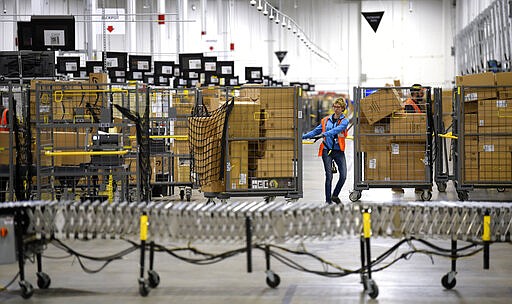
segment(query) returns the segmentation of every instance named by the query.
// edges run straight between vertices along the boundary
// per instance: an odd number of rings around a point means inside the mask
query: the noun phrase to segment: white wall
[[[450,54],[455,31],[471,21],[492,0],[457,1],[457,7],[453,7],[454,0],[383,0],[379,1],[367,0],[275,0],[269,1],[295,20],[318,46],[329,54],[333,61],[329,62],[311,53],[291,32],[275,24],[249,4],[249,0],[207,0],[206,26],[202,26],[200,0],[136,0],[134,9],[139,13],[156,12],[159,5],[164,4],[166,13],[178,13],[178,6],[184,7],[181,13],[185,20],[176,24],[177,15],[166,16],[166,25],[146,22],[137,22],[133,34],[128,29],[126,35],[110,39],[109,50],[148,54],[153,50],[153,58],[175,60],[177,50],[187,53],[202,52],[222,59],[235,61],[235,72],[244,81],[244,66],[262,66],[264,73],[286,81],[305,81],[315,83],[318,90],[332,90],[350,93],[354,85],[381,86],[398,78],[404,86],[418,82],[426,85],[439,86],[450,86],[454,76],[454,57]],[[98,0],[5,0],[8,14],[29,15],[35,10],[45,14],[84,14],[88,2]],[[0,49],[5,50],[15,50],[14,39],[15,27],[11,21],[14,17],[0,16],[0,29],[4,34],[0,40]],[[365,11],[385,11],[384,16],[376,34],[360,15],[360,10]],[[290,69],[286,77],[280,71],[273,51],[286,50],[288,54],[283,63],[290,64]],[[86,50],[86,28],[84,22],[77,22],[77,49]],[[124,9],[128,9],[128,0],[106,1],[109,7],[117,4]],[[137,16],[138,20],[157,19],[144,16]],[[360,83],[360,74],[365,74],[367,81]],[[229,51],[229,43],[235,43],[235,51]],[[30,17],[19,16],[17,20],[26,20]],[[206,35],[201,35],[201,29],[206,29]],[[146,3],[152,4],[149,8],[142,7]],[[101,51],[102,45],[96,45],[96,49]],[[126,30],[130,27],[126,22]],[[101,7],[101,1],[96,6]],[[213,45],[213,51],[208,50]]]

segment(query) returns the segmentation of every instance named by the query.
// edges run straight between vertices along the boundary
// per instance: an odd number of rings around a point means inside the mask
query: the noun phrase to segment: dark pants
[[[326,202],[331,202],[331,192],[333,175],[332,168],[332,161],[333,159],[337,166],[338,167],[339,179],[332,193],[332,196],[338,196],[345,182],[347,173],[347,169],[345,155],[343,151],[337,150],[333,150],[329,156],[328,154],[328,150],[324,149],[322,154],[322,158],[324,166],[325,174],[325,192]]]

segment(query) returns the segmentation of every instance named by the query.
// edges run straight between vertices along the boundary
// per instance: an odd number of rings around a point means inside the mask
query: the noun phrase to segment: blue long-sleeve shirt
[[[324,135],[324,147],[329,150],[340,150],[339,144],[337,142],[337,134],[347,129],[349,122],[342,113],[338,120],[334,120],[334,114],[329,117],[326,123]],[[303,135],[301,139],[308,139],[313,137],[322,133],[322,125],[320,124],[309,132]]]

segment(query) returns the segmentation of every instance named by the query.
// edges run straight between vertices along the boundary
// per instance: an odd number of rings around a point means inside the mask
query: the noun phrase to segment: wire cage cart
[[[30,117],[28,103],[28,88],[26,85],[9,83],[0,87],[0,194],[0,202],[20,200],[28,200],[30,197],[30,193],[32,182],[32,162]]]
[[[408,103],[407,99],[411,97],[413,87],[354,87],[355,108],[354,139],[354,189],[349,196],[351,202],[361,199],[362,191],[372,188],[414,188],[421,193],[420,200],[430,200],[432,195],[431,191],[432,183],[432,130],[433,126],[431,100],[431,88],[426,87],[413,94],[424,93],[423,97],[417,99],[417,109],[411,106],[412,110],[402,105]],[[416,113],[408,113],[412,111]]]
[[[454,90],[442,90],[439,88],[434,88],[434,101],[433,105],[434,125],[434,148],[433,152],[434,174],[434,178],[439,192],[445,192],[447,187],[447,182],[451,180],[455,180],[455,176],[453,170],[453,166],[451,162],[451,153],[455,138],[452,131]]]
[[[455,109],[454,134],[457,138],[453,155],[456,181],[455,185],[459,200],[463,201],[469,199],[469,192],[476,188],[496,188],[499,192],[512,187],[512,104],[512,86],[458,86],[455,93]]]
[[[201,113],[195,111],[190,128],[191,139],[194,150],[194,168],[202,184],[201,188],[206,197],[223,199],[231,197],[264,197],[267,201],[279,195],[291,199],[302,198],[302,175],[301,142],[298,137],[301,132],[302,107],[299,87],[285,87],[273,88],[253,86],[234,88],[230,87],[203,90],[201,102],[205,112]],[[200,156],[201,148],[208,153]],[[222,142],[221,146],[214,144],[216,140]],[[195,143],[203,144],[195,147]],[[208,134],[205,138],[201,137]]]
[[[127,106],[127,101],[131,98],[137,98],[131,90],[106,84],[79,81],[69,82],[56,82],[52,80],[37,80],[30,86],[36,89],[31,92],[31,106],[35,106],[35,128],[36,148],[34,149],[37,177],[36,195],[38,199],[83,201],[88,200],[114,201],[137,200],[141,193],[129,194],[130,175],[134,174],[125,161],[131,152],[129,135],[122,130],[127,128],[126,120],[113,120],[116,115],[113,105]],[[135,187],[136,192],[140,192],[140,187]]]

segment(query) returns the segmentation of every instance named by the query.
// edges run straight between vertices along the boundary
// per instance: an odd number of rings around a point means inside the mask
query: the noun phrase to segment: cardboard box
[[[479,152],[507,152],[507,153],[512,151],[512,136],[479,136]]]
[[[463,103],[463,112],[466,114],[474,114],[478,113],[478,101],[476,100],[474,101],[468,101]]]
[[[89,134],[78,132],[65,132],[57,131],[53,133],[53,151],[86,151],[88,146],[92,143]],[[57,155],[53,156],[55,165],[78,165],[82,163],[87,163],[91,162],[91,155],[83,155],[63,156]]]
[[[201,191],[207,193],[216,193],[225,192],[226,190],[226,188],[223,180],[217,180],[213,181],[208,181],[201,185]]]
[[[249,160],[248,147],[249,145],[248,141],[233,141],[229,143],[230,178],[228,185],[232,189],[248,189],[248,164]]]
[[[464,114],[464,133],[477,133],[478,131],[478,115],[476,114]]]
[[[295,138],[297,135],[297,130],[295,129],[265,129],[263,135],[267,138],[283,137],[286,138]]]
[[[479,141],[479,136],[475,135],[476,136],[465,136],[464,139],[464,151],[467,152],[472,152],[474,153],[479,152],[479,145],[478,147]]]
[[[260,92],[260,102],[263,109],[293,109],[295,102],[295,98],[297,98],[295,88],[261,88],[259,92]]]
[[[479,152],[480,169],[479,176],[482,181],[512,181],[512,153],[508,152]]]
[[[453,92],[452,90],[444,90],[443,89],[441,99],[442,97],[442,118],[444,125],[445,128],[448,128],[452,123],[453,101],[454,101]]]
[[[512,72],[502,72],[498,73],[495,73],[496,85],[498,86],[497,91],[498,89],[498,98],[501,99],[512,99]]]
[[[181,182],[186,183],[191,182],[190,167],[191,161],[189,158],[181,157],[175,157],[174,160],[174,175],[173,180],[176,182]]]
[[[360,104],[362,113],[364,114],[370,125],[372,125],[377,122],[383,118],[392,114],[393,113],[402,109],[401,102],[400,98],[396,89],[389,88],[391,89],[381,89],[370,95],[360,100]]]
[[[391,180],[390,154],[390,152],[386,151],[368,151],[366,153],[364,175],[364,179],[371,181],[387,181]]]
[[[491,127],[506,126],[512,126],[512,99],[508,100],[504,99],[492,99],[490,100],[480,100],[478,103],[478,114],[479,126]]]
[[[392,181],[411,181],[426,182],[426,167],[424,161],[426,148],[424,143],[391,143],[391,154],[390,161],[391,173],[390,173]]]
[[[390,135],[390,123],[387,121],[381,121],[370,126],[365,119],[361,119],[361,123],[355,126],[359,128],[359,135],[358,139],[360,151],[364,152],[371,151],[389,151],[390,144],[393,140],[393,136]]]
[[[237,102],[234,106],[229,117],[228,130],[228,138],[258,138],[260,134],[261,110],[259,102]]]
[[[426,142],[426,132],[427,128],[426,121],[426,114],[408,113],[396,113],[391,116],[390,123],[390,133],[395,136],[395,141],[401,141],[422,142]]]
[[[497,98],[496,82],[495,78],[494,73],[490,72],[485,72],[485,73],[465,75],[456,77],[456,85],[464,87],[463,95],[464,101],[472,101],[477,100]],[[488,88],[477,88],[480,86],[485,87],[490,87]]]
[[[293,163],[291,159],[286,161],[278,161],[271,159],[264,158],[266,159],[258,159],[257,162],[258,168],[255,173],[256,178],[267,178],[288,177],[294,177],[293,170]]]
[[[479,180],[479,171],[481,171],[477,168],[478,169],[472,168],[468,168],[464,169],[464,173],[463,177],[465,182],[478,182]]]

